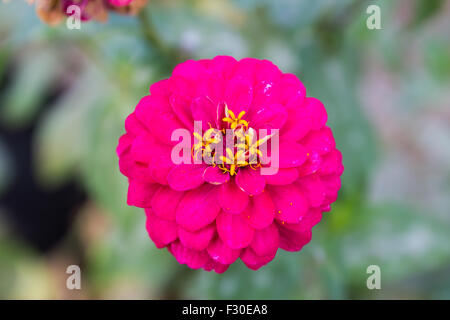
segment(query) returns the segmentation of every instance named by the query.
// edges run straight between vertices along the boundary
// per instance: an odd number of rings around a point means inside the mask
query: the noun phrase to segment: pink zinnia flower
[[[128,204],[146,209],[148,234],[158,248],[167,248],[181,264],[185,264],[194,269],[201,268],[222,273],[239,258],[250,268],[255,270],[271,261],[279,248],[289,251],[298,251],[311,240],[311,228],[321,220],[322,212],[330,210],[330,204],[336,200],[341,184],[340,179],[343,169],[341,153],[336,149],[331,129],[326,126],[327,114],[323,105],[318,99],[306,96],[306,89],[296,75],[283,73],[270,61],[247,58],[238,61],[228,56],[218,56],[211,60],[187,61],[177,66],[169,79],[159,81],[150,87],[151,94],[142,98],[125,123],[126,133],[121,137],[117,148],[120,170],[129,179]],[[211,128],[222,130],[226,128],[279,129],[279,169],[275,175],[261,175],[262,162],[252,165],[244,162],[238,165],[174,164],[171,158],[172,148],[179,142],[170,140],[175,129],[184,128],[190,131],[194,137],[194,121],[202,121],[204,132]],[[201,142],[193,147],[192,154],[204,152],[207,144]]]

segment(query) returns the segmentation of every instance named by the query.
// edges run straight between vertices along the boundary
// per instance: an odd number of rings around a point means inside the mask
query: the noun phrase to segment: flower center
[[[224,173],[228,173],[232,176],[236,174],[239,168],[249,166],[254,170],[262,165],[259,157],[263,155],[259,147],[271,137],[270,135],[258,140],[254,129],[249,126],[249,122],[243,119],[246,113],[245,111],[241,111],[236,118],[232,110],[225,106],[225,117],[221,120],[226,124],[226,128],[220,129],[210,127],[202,137],[198,132],[194,132],[194,136],[197,141],[192,148],[192,156],[197,159],[201,157],[208,163],[214,166],[218,166]]]

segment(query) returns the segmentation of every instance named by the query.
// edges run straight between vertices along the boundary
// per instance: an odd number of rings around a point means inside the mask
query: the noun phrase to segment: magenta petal
[[[228,173],[224,173],[219,167],[214,167],[210,166],[204,171],[203,178],[204,180],[214,185],[219,185],[227,182],[231,179]]]
[[[126,150],[120,157],[119,162],[119,166],[120,172],[126,176],[131,179],[135,179],[143,182],[152,183],[156,182],[149,174],[150,172],[147,164],[139,163],[135,161],[131,154],[130,150]]]
[[[276,250],[272,255],[263,256],[259,256],[250,248],[246,248],[241,254],[240,258],[244,263],[247,267],[253,270],[257,270],[268,263],[273,260],[276,254]]]
[[[174,69],[172,73],[172,77],[178,76],[182,77],[191,81],[195,81],[202,77],[206,74],[207,70],[206,69],[200,62],[192,60],[188,60],[184,62],[177,65]]]
[[[321,221],[322,215],[321,209],[317,208],[311,208],[308,212],[300,221],[300,222],[294,224],[288,223],[281,223],[283,227],[297,232],[301,232],[302,233],[312,229],[313,227]]]
[[[269,192],[263,192],[262,194],[252,197],[251,197],[249,205],[243,215],[247,215],[249,225],[255,229],[262,229],[268,226],[273,222],[275,214],[275,207]]]
[[[213,266],[214,271],[219,274],[223,273],[224,272],[228,269],[230,265],[223,264],[217,263]]]
[[[280,131],[280,136],[282,140],[287,141],[297,141],[305,137],[308,132],[310,132],[312,125],[312,120],[310,115],[305,112],[304,108],[294,108],[288,110],[288,115],[286,123]]]
[[[206,249],[214,235],[216,230],[215,223],[208,226],[197,231],[193,232],[188,231],[180,227],[178,229],[178,235],[182,244],[187,247],[198,251]]]
[[[130,151],[134,160],[147,164],[148,164],[150,174],[155,181],[161,184],[167,184],[167,175],[171,168],[175,166],[171,160],[171,148],[169,145],[165,145],[159,142],[150,135],[141,135],[134,140]]]
[[[137,117],[135,112],[133,112],[126,118],[125,123],[125,131],[133,136],[137,136],[141,134],[145,134],[147,132],[147,128],[145,126]]]
[[[187,191],[177,207],[176,218],[177,223],[179,224],[185,229],[189,231],[196,231],[208,225],[215,220],[216,217],[220,210],[220,208],[217,202],[216,187],[207,184],[193,190]]]
[[[170,152],[169,148],[165,148],[157,141],[156,141],[154,137],[149,134],[144,135],[140,135],[135,138],[132,144],[131,149],[131,153],[134,159],[139,162],[148,163],[152,161],[153,157],[157,155],[160,151]]]
[[[214,105],[212,101],[205,96],[201,96],[196,98],[192,101],[191,109],[194,121],[202,121],[202,130],[205,131],[209,129],[209,125],[213,125],[215,123],[216,119],[217,110],[217,106]]]
[[[183,192],[176,191],[166,186],[161,186],[155,193],[153,197],[151,202],[151,206],[155,214],[161,218],[174,221],[176,218],[176,209],[180,201],[184,194]]]
[[[310,229],[304,232],[296,232],[292,230],[285,228],[282,226],[278,225],[279,232],[280,238],[280,248],[287,251],[298,251],[302,249],[304,245],[305,245],[311,240],[312,234]]]
[[[119,157],[123,154],[128,150],[129,150],[133,142],[134,138],[129,134],[124,134],[119,138],[119,142],[117,148],[116,147],[116,152]]]
[[[194,96],[196,89],[196,84],[189,80],[181,76],[172,76],[169,80],[169,84],[170,92],[172,92],[172,94],[176,94],[177,96],[182,97],[188,101],[191,101]],[[190,102],[189,104],[189,111],[190,109]],[[170,99],[171,95],[170,97],[169,95],[169,101]]]
[[[164,111],[160,110],[155,113],[152,117],[152,125],[150,129],[154,136],[165,143],[173,145],[178,143],[178,141],[172,141],[172,135],[175,130],[180,129],[185,127],[183,124],[172,111],[173,110],[168,111]]]
[[[307,149],[311,152],[316,152],[321,155],[328,153],[335,148],[335,141],[332,132],[330,128],[326,126],[319,130],[311,131],[302,141],[302,143],[306,149]]]
[[[222,264],[217,262],[210,258],[208,262],[203,266],[204,270],[209,271],[213,270],[217,273],[220,274],[226,271],[230,265],[226,264]]]
[[[218,201],[224,212],[236,214],[243,212],[247,206],[249,201],[249,197],[246,193],[239,189],[234,180],[232,180],[227,183],[223,184],[219,187]]]
[[[281,142],[279,146],[279,168],[286,168],[295,167],[299,166],[305,162],[307,158],[307,150],[301,145],[297,143],[293,142]]]
[[[261,175],[259,170],[254,170],[250,168],[243,168],[239,170],[236,176],[236,183],[240,189],[250,195],[257,195],[263,193],[264,189],[266,183],[265,178]]]
[[[169,101],[173,111],[177,116],[179,120],[183,123],[185,127],[191,131],[193,131],[194,125],[194,121],[192,116],[191,107],[191,100],[183,95],[177,93],[173,93],[170,97]]]
[[[275,105],[257,106],[256,108],[252,108],[251,112],[251,116],[249,116],[249,120],[251,127],[255,129],[264,128],[269,128],[280,129],[285,123],[287,119],[288,114],[286,110],[282,105],[278,104],[273,104]]]
[[[329,176],[324,176],[320,177],[320,178],[325,190],[325,204],[326,202],[330,203],[336,201],[338,194],[338,192],[341,187],[341,181],[338,175],[331,175]]]
[[[249,245],[252,240],[254,232],[253,228],[251,228],[243,214],[232,214],[221,212],[217,217],[216,221],[217,229],[219,235],[223,242],[228,246],[234,249],[238,249],[243,248]]]
[[[228,108],[234,112],[236,116],[242,111],[248,111],[252,101],[253,93],[253,89],[251,83],[248,79],[240,77],[234,77],[227,82],[227,87],[225,95],[225,101],[227,104]]]
[[[255,77],[255,81],[258,82],[275,82],[279,81],[281,76],[282,76],[282,73],[277,66],[270,61],[268,60],[260,60],[258,64],[258,72],[256,72]]]
[[[290,185],[288,186],[270,186],[270,192],[275,205],[275,211],[276,209],[275,217],[276,219],[290,223],[295,223],[299,222],[302,217],[307,213],[308,209],[308,200],[299,189],[296,185]]]
[[[178,191],[184,191],[196,188],[204,183],[203,174],[206,168],[206,165],[200,164],[180,164],[173,168],[169,173],[167,177],[167,180],[171,188]]]
[[[209,262],[210,258],[206,251],[206,250],[199,251],[188,248],[184,246],[178,241],[172,243],[168,248],[169,250],[180,264],[185,264],[189,267],[193,269],[198,269],[203,267]]]
[[[226,104],[223,102],[221,102],[217,104],[216,111],[216,128],[218,128],[220,130],[226,128],[226,124],[221,120],[225,117],[226,117],[225,112],[226,108]]]
[[[286,73],[282,75],[281,81],[280,81],[282,89],[281,101],[285,105],[290,109],[299,108],[303,106],[306,95],[306,89],[302,82],[293,74]]]
[[[211,60],[211,63],[210,68],[213,74],[217,74],[222,76],[224,78],[228,78],[230,77],[234,67],[237,63],[236,59],[230,56],[217,56]]]
[[[149,89],[150,93],[154,95],[168,96],[170,92],[169,84],[169,80],[167,79],[163,79],[152,84]]]
[[[177,239],[177,226],[175,222],[159,218],[154,214],[150,208],[147,208],[145,211],[147,216],[146,225],[147,230],[150,237],[158,248],[164,247]]]
[[[276,225],[272,223],[272,224],[265,228],[260,230],[255,230],[254,236],[250,246],[257,255],[262,256],[273,255],[277,251],[279,244],[279,236],[278,229]]]
[[[239,257],[240,253],[240,249],[233,249],[226,245],[220,238],[221,237],[217,237],[208,245],[207,251],[210,256],[213,260],[222,264],[232,264]]]
[[[152,166],[149,168],[151,177],[158,183],[162,185],[168,185],[167,178],[168,175],[170,171],[174,166],[175,165],[170,165],[161,163],[160,166]]]
[[[338,175],[330,175],[328,176],[321,176],[320,178],[326,190],[326,193],[333,193],[338,191],[341,187],[341,181]]]
[[[295,168],[280,168],[276,174],[272,175],[265,175],[266,182],[267,184],[276,185],[287,185],[292,183],[297,180],[297,179],[299,175],[298,170]]]
[[[308,153],[307,154],[307,161],[299,167],[298,168],[299,175],[300,177],[308,175],[317,172],[319,168],[321,168],[322,159],[318,152],[310,152]]]
[[[305,217],[304,217],[300,223],[304,229],[304,230],[307,228],[311,229],[321,221],[322,217],[322,213],[320,209],[316,208],[311,208]]]
[[[184,127],[173,112],[171,107],[170,107],[168,99],[162,96],[154,95],[143,97],[136,108],[136,115],[141,122],[146,126],[153,135],[156,138],[163,143],[172,145],[178,143],[175,141],[171,141],[171,137],[174,130]],[[159,125],[163,123],[165,125]]]
[[[240,60],[239,60],[234,69],[234,75],[237,76],[243,77],[249,79],[254,80],[254,77],[255,71],[259,63],[258,59],[247,57],[249,58],[244,58]]]
[[[274,108],[278,109],[280,115],[285,112],[277,107],[282,105],[280,100],[280,96],[281,90],[280,84],[277,80],[276,74],[275,77],[271,79],[269,78],[256,80],[256,82],[253,87],[254,92],[254,96],[252,102],[252,106],[250,112],[252,114],[254,114],[262,108],[270,107],[266,110],[269,110]],[[256,117],[252,117],[249,122],[257,121]],[[265,116],[261,114],[261,119],[265,118]],[[272,112],[273,115],[277,116],[276,112]],[[252,127],[260,127],[257,125],[252,125]],[[286,119],[286,113],[284,116],[284,122]],[[285,111],[284,106],[281,108]]]
[[[213,268],[214,270],[217,274],[221,274],[225,272],[229,267],[231,265],[226,265],[218,263],[216,263]]]
[[[321,101],[316,98],[312,97],[308,97],[305,101],[305,110],[306,114],[308,114],[312,120],[311,123],[311,128],[314,130],[318,130],[324,126],[326,124],[327,120],[327,113],[324,106]]]
[[[129,183],[127,202],[128,205],[133,206],[144,208],[151,207],[151,201],[154,194],[160,185],[156,184],[143,182],[133,179],[131,179]]]
[[[152,179],[161,184],[167,185],[167,176],[170,170],[175,166],[171,160],[171,146],[160,143],[150,136],[140,136],[135,139],[131,148],[131,154],[135,160],[144,163],[148,165],[148,172],[144,175],[147,176],[149,172]]]
[[[212,75],[208,78],[203,78],[196,82],[196,90],[192,93],[194,93],[194,97],[203,97],[211,102],[213,106],[217,106],[219,102],[223,101],[225,86],[226,88],[226,80],[219,75]]]
[[[340,151],[336,149],[335,149],[330,152],[326,154],[322,157],[322,164],[320,167],[319,173],[322,175],[336,174],[339,175],[341,174],[343,170],[342,161],[342,155]]]
[[[313,207],[319,207],[323,202],[325,198],[326,194],[325,186],[323,184],[321,180],[317,174],[312,174],[314,175],[310,175],[300,178],[296,183],[300,188],[304,194],[308,198],[309,204]]]

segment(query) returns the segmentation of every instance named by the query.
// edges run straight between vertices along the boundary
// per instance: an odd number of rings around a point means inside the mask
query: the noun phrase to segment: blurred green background
[[[143,298],[244,299],[450,299],[450,1],[410,0],[385,1],[341,0],[199,0],[195,1],[151,0],[142,14],[133,18],[111,14],[107,23],[87,22],[79,30],[68,30],[64,24],[55,28],[48,27],[37,18],[33,7],[20,0],[0,4],[0,298],[13,299]],[[147,236],[143,210],[126,206],[127,180],[119,173],[115,147],[123,129],[124,120],[153,82],[168,76],[175,65],[186,58],[211,58],[220,53],[238,58],[249,56],[271,60],[285,72],[296,73],[304,83],[309,94],[324,101],[338,147],[343,153],[345,169],[340,197],[313,232],[313,240],[300,252],[290,254],[280,250],[273,262],[255,272],[248,269],[240,260],[222,275],[189,269],[178,264],[166,250],[157,250]],[[83,290],[66,290],[66,267],[72,264],[81,265]],[[381,6],[382,30],[368,30],[366,9],[371,3]],[[368,265],[379,265],[381,269],[381,290],[369,290],[366,286]]]

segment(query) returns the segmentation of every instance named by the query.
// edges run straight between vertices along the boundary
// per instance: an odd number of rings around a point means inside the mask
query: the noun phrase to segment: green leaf
[[[33,119],[38,109],[44,101],[48,90],[56,79],[58,68],[56,63],[57,59],[55,53],[49,50],[36,50],[26,54],[19,59],[20,63],[17,67],[14,78],[12,80],[11,86],[5,95],[0,120],[5,124],[12,127],[22,127],[27,124]]]
[[[415,16],[412,22],[412,25],[415,26],[422,24],[429,19],[440,12],[446,2],[443,0],[416,0],[415,3],[416,8],[415,12]]]
[[[96,107],[96,104],[101,96],[102,84],[101,76],[94,67],[87,67],[83,73],[79,76],[73,86],[60,97],[54,105],[50,106],[38,124],[35,137],[35,148],[36,170],[37,176],[41,184],[45,186],[54,188],[65,182],[74,175],[75,170],[79,168],[79,164],[83,153],[87,151],[85,147],[87,137],[86,136],[85,124],[87,120],[90,110]]]

